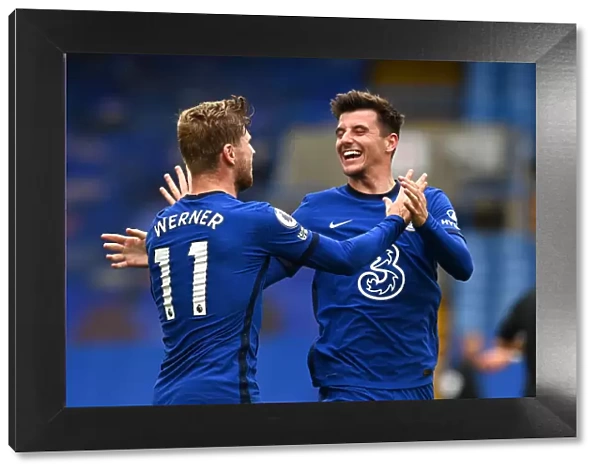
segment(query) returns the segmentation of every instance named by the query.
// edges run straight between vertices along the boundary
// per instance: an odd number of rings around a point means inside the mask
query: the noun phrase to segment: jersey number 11
[[[192,296],[192,312],[194,316],[203,316],[207,314],[206,307],[206,280],[207,276],[208,242],[192,242],[190,248],[188,256],[194,257]],[[161,248],[155,250],[155,263],[159,264],[162,290],[163,304],[167,321],[175,319],[175,309],[173,305],[173,298],[170,271],[170,257],[169,248]]]

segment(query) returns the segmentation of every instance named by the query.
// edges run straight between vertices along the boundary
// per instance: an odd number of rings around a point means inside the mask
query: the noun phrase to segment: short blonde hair
[[[184,161],[192,174],[199,174],[215,170],[219,162],[218,156],[227,144],[237,146],[244,135],[250,123],[249,105],[246,99],[240,96],[232,96],[232,98],[211,102],[203,102],[196,106],[183,111],[179,117],[177,128],[178,145]]]

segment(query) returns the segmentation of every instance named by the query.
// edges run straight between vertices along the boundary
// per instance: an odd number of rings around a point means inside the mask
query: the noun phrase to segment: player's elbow
[[[459,281],[465,282],[469,280],[473,273],[474,269],[473,264],[470,258],[465,263],[456,268],[454,272],[453,277]]]
[[[358,273],[362,267],[362,265],[360,266],[344,260],[342,260],[338,266],[337,269],[338,274],[341,275],[347,276],[351,276]]]
[[[455,279],[462,282],[466,282],[471,278],[472,272],[464,271],[465,272],[461,272],[455,275]]]
[[[357,274],[363,267],[365,263],[357,259],[350,257],[345,258],[341,258],[336,261],[336,271],[339,275],[350,276]]]
[[[364,266],[369,261],[365,261],[363,255],[357,253],[356,248],[351,243],[346,241],[347,242],[341,242],[343,251],[336,254],[335,263],[337,275],[351,276],[357,274]]]

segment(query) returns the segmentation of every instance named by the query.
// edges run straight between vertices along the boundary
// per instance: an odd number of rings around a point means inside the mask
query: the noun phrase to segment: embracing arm
[[[366,233],[344,241],[339,241],[314,233],[311,245],[300,262],[304,266],[337,274],[352,275],[380,255],[396,241],[407,225],[403,217],[392,215],[387,217],[378,225]]]
[[[270,261],[266,276],[265,284],[264,287],[266,288],[288,277],[293,277],[297,273],[301,266],[291,263],[283,259],[275,257],[270,259]]]
[[[285,278],[294,276],[302,266],[334,273],[348,275],[355,273],[382,253],[395,241],[405,229],[410,218],[410,213],[405,205],[406,197],[402,188],[394,203],[389,198],[384,198],[387,216],[391,214],[398,216],[396,224],[389,223],[393,220],[387,218],[376,227],[367,233],[345,241],[339,241],[320,235],[315,235],[314,247],[310,248],[301,260],[293,262],[289,259],[278,257],[272,258],[267,272],[265,288]],[[306,196],[292,216],[301,224],[310,229],[310,216],[318,213],[317,209]],[[427,175],[423,174],[416,183],[422,190],[427,187]],[[410,179],[414,172],[411,168],[402,179]],[[398,225],[392,231],[390,225]]]
[[[268,281],[272,283],[277,277],[283,278],[300,266],[304,266],[336,274],[349,275],[356,273],[363,267],[383,253],[395,241],[405,229],[410,218],[410,213],[406,207],[404,193],[401,189],[395,201],[384,197],[386,217],[376,226],[364,234],[342,241],[329,238],[304,228],[292,217],[285,215],[284,222],[288,224],[288,228],[283,228],[276,223],[276,219],[266,220],[261,226],[269,225],[267,232],[262,232],[266,237],[265,245],[271,256],[280,259],[272,264]],[[282,212],[274,208],[275,216],[281,217]],[[293,266],[288,269],[284,261],[290,262]]]

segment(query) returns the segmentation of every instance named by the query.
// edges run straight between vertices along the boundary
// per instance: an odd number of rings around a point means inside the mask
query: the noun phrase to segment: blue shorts
[[[433,383],[428,385],[407,389],[397,389],[393,390],[387,389],[378,389],[351,387],[321,387],[319,391],[319,402],[354,401],[391,401],[414,400],[434,400],[434,394]]]

